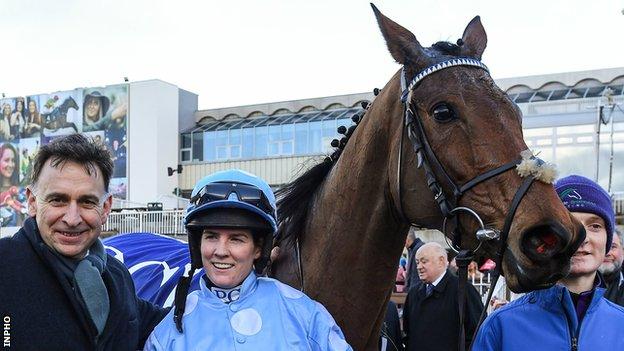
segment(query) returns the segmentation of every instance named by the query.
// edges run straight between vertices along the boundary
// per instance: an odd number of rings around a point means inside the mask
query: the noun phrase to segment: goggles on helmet
[[[224,200],[229,199],[232,194],[236,194],[238,200],[256,207],[269,215],[270,217],[275,218],[274,210],[271,203],[262,190],[256,187],[251,185],[233,182],[214,182],[206,185],[194,196],[190,199],[190,203],[196,207],[215,201]]]

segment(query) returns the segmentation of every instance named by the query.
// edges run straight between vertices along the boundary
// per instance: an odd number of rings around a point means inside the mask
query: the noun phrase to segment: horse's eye
[[[440,103],[435,105],[431,113],[436,121],[442,123],[449,122],[456,118],[456,115],[454,111],[451,106],[445,103]]]

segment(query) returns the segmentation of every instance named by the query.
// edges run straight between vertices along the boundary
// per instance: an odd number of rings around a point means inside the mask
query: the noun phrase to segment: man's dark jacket
[[[623,272],[622,270],[610,276],[603,276],[605,282],[607,287],[607,289],[604,295],[605,298],[619,305],[624,307],[624,283],[620,283],[620,276]]]
[[[396,304],[389,300],[386,312],[385,318],[382,324],[381,331],[381,336],[379,344],[379,349],[382,351],[403,351],[402,339],[400,321]],[[382,348],[385,340],[386,347]]]
[[[165,315],[166,311],[137,297],[131,277],[124,265],[109,255],[102,277],[108,291],[110,302],[110,313],[103,332],[96,340],[97,329],[88,316],[85,305],[77,299],[69,279],[59,269],[59,260],[42,241],[34,219],[28,218],[21,229],[11,238],[0,239],[0,318],[4,318],[5,330],[7,322],[10,318],[10,345],[12,350],[112,350],[117,351],[141,349],[146,339],[152,330]]]
[[[458,278],[447,270],[445,275],[434,289],[430,296],[426,297],[426,284],[422,283],[412,287],[408,293],[403,313],[403,327],[406,334],[406,350],[411,351],[453,351],[458,349],[459,324],[458,305]],[[467,295],[465,315],[465,324],[466,348],[470,343],[483,307],[479,294],[471,284],[466,284],[466,291]]]
[[[408,270],[406,271],[407,276],[405,284],[405,291],[409,291],[412,286],[416,286],[421,281],[418,275],[417,264],[415,257],[417,251],[424,243],[420,238],[416,238],[408,248],[408,262],[407,266]]]

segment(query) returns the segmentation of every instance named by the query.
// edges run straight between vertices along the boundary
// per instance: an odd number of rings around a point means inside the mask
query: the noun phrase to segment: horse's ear
[[[467,26],[463,34],[462,39],[464,43],[462,46],[462,55],[467,56],[474,57],[480,60],[485,49],[487,44],[487,36],[483,26],[482,25],[479,16],[475,16],[470,22]]]
[[[400,64],[405,65],[409,62],[415,63],[422,54],[423,49],[414,35],[408,30],[388,18],[379,11],[375,5],[371,3],[371,6],[374,12],[381,31],[392,57]]]

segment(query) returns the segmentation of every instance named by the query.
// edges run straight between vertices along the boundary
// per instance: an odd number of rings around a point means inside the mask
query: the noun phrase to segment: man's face
[[[49,159],[43,167],[37,183],[33,189],[27,189],[29,215],[35,218],[44,243],[57,252],[67,257],[79,259],[84,257],[87,251],[99,236],[101,231],[101,227],[106,221],[111,209],[112,197],[105,192],[103,179],[99,169],[94,166],[89,176],[83,165],[68,161],[55,167],[51,167]]]
[[[614,234],[613,238],[613,242],[610,251],[607,253],[603,262],[599,269],[601,273],[606,274],[611,274],[621,269],[624,258],[624,251],[621,244],[621,240],[618,235]]]
[[[446,270],[446,260],[434,249],[430,247],[423,247],[417,251],[416,256],[418,274],[420,279],[426,283],[432,283]]]
[[[583,224],[586,230],[586,238],[571,259],[571,267],[570,276],[581,276],[590,274],[594,274],[602,263],[605,257],[606,242],[607,238],[604,220],[600,217],[592,213],[576,212],[571,212],[573,216]]]

